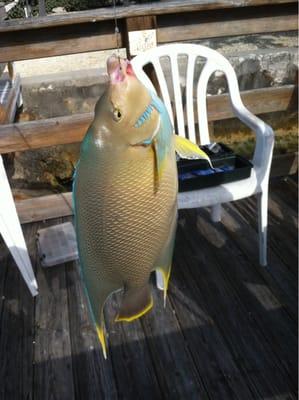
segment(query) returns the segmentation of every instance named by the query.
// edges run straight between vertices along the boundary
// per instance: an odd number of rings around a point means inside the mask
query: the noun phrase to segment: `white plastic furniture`
[[[256,145],[253,160],[253,169],[249,178],[205,189],[179,193],[178,198],[178,205],[179,209],[212,206],[212,218],[215,222],[221,219],[221,203],[227,202],[244,198],[258,193],[259,258],[261,266],[267,266],[267,225],[268,203],[268,183],[274,143],[274,136],[272,128],[255,116],[244,106],[240,96],[237,78],[234,70],[228,60],[216,51],[200,45],[192,44],[170,44],[157,47],[140,54],[131,61],[137,77],[151,90],[155,92],[155,88],[143,69],[146,64],[152,64],[155,70],[161,90],[162,97],[173,123],[174,121],[174,114],[172,109],[170,97],[165,77],[161,64],[161,57],[168,57],[171,67],[171,75],[174,94],[175,116],[179,135],[184,136],[188,133],[188,138],[196,143],[193,89],[194,85],[194,75],[195,65],[198,57],[203,58],[205,62],[197,83],[196,93],[199,134],[201,145],[210,144],[209,135],[206,97],[208,80],[215,71],[221,71],[226,75],[232,108],[236,116],[245,124],[253,130],[256,136]],[[188,131],[185,130],[182,96],[178,64],[179,55],[187,56],[186,83],[186,110]],[[163,278],[157,273],[158,287],[163,288]]]
[[[32,295],[35,296],[38,294],[38,286],[34,274],[26,245],[13,198],[1,155],[0,156],[0,232],[16,263]]]

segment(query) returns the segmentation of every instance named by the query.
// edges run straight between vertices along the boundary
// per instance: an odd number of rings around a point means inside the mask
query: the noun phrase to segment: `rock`
[[[63,7],[56,7],[52,9],[52,13],[61,14],[65,13],[67,12],[65,8]]]

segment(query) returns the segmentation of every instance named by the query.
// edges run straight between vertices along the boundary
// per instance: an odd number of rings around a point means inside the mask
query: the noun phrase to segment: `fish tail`
[[[140,287],[128,288],[125,292],[123,298],[121,306],[118,314],[115,320],[117,322],[123,321],[130,322],[142,316],[146,313],[151,309],[153,305],[153,301],[151,292],[149,284],[144,285],[146,286]]]

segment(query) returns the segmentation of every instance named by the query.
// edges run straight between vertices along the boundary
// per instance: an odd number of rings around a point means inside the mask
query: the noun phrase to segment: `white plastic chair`
[[[35,296],[38,294],[38,286],[34,274],[26,245],[13,198],[1,155],[0,156],[0,232],[16,263],[32,295]]]
[[[267,266],[267,225],[268,203],[268,183],[274,143],[274,136],[272,128],[255,116],[244,106],[240,96],[237,78],[234,70],[228,60],[216,51],[200,45],[192,44],[168,44],[149,50],[135,57],[132,61],[133,68],[138,78],[152,91],[157,91],[143,69],[145,65],[152,64],[157,76],[163,100],[173,123],[174,117],[169,92],[160,59],[166,56],[170,60],[172,82],[174,94],[175,112],[176,121],[179,135],[188,137],[191,141],[196,142],[193,89],[195,64],[198,57],[204,58],[205,62],[197,83],[197,109],[200,143],[201,145],[210,144],[209,135],[206,97],[208,80],[215,71],[222,71],[226,77],[233,111],[238,118],[255,132],[256,138],[256,145],[253,160],[253,169],[249,178],[205,189],[179,193],[178,198],[178,205],[179,209],[212,206],[212,221],[219,221],[221,217],[221,203],[227,202],[244,198],[258,193],[259,258],[261,266]],[[182,95],[179,72],[178,59],[181,54],[187,56],[186,82],[186,95],[187,133],[185,128]],[[163,288],[163,281],[159,273],[157,275],[158,287]]]

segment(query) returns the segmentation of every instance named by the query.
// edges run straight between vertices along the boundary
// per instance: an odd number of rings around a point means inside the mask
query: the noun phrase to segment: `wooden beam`
[[[87,113],[83,114],[76,114],[68,116],[6,125],[0,126],[0,153],[6,153],[44,147],[61,144],[80,142],[93,118],[93,113]],[[255,114],[296,109],[297,99],[297,89],[295,85],[289,85],[281,87],[265,88],[242,92],[241,95],[246,106]],[[210,121],[220,120],[230,118],[234,116],[231,108],[228,94],[208,96],[208,117]]]
[[[286,85],[286,86],[257,89],[241,92],[242,99],[245,105],[252,113],[256,115],[273,112],[294,110],[297,108],[298,96],[298,87],[294,85]],[[221,94],[223,95],[207,96],[208,117],[209,121],[221,120],[235,117],[231,107],[229,94]],[[194,109],[197,110],[197,106],[194,105]]]
[[[251,7],[247,9],[232,9],[229,13],[223,14],[222,10],[211,11],[204,13],[196,13],[196,12],[185,14],[183,19],[179,16],[163,16],[158,19],[157,39],[158,43],[163,43],[201,39],[228,36],[244,35],[271,32],[298,30],[298,14],[293,4],[272,8],[266,7],[261,7],[257,8]]]
[[[16,201],[16,207],[21,223],[28,223],[36,221],[73,215],[72,202],[72,192],[43,196],[29,199]],[[274,156],[271,169],[271,177],[285,176],[296,172],[298,167],[298,153],[291,153],[287,154]]]
[[[296,0],[206,0],[176,0],[164,2],[154,2],[147,4],[137,4],[125,7],[116,7],[116,14],[118,19],[143,16],[156,15],[173,14],[200,11],[222,9],[245,8],[243,7],[269,5],[271,8],[276,5],[291,3],[296,4]],[[0,27],[0,32],[4,32],[36,29],[69,25],[89,23],[93,23],[101,21],[114,20],[114,9],[106,7],[92,10],[65,13],[61,15],[52,15],[28,19],[22,19],[3,21]]]
[[[18,33],[14,32],[0,33],[0,62],[16,61],[20,60],[54,56],[100,50],[117,48],[117,44],[114,30],[114,26],[112,22],[106,22],[85,24],[69,26],[59,26],[51,29],[27,30]],[[124,46],[120,37],[120,47]]]
[[[31,222],[49,219],[72,215],[73,214],[72,205],[72,193],[66,193],[37,197],[29,199],[21,200],[15,202],[17,210],[21,223],[29,223]]]
[[[200,0],[188,2],[167,2],[150,4],[138,6],[120,7],[118,12],[119,26],[122,33],[120,40],[120,47],[126,43],[126,21],[137,19],[142,20],[156,17],[158,43],[224,36],[239,35],[262,32],[287,31],[297,29],[297,8],[295,2],[267,1],[250,0],[238,1],[207,1]],[[13,22],[9,21],[0,26],[0,63],[15,60],[30,59],[99,50],[112,49],[117,47],[114,31],[113,10],[108,8],[82,12],[77,12],[55,16],[48,16],[41,18],[32,18]],[[144,14],[145,8],[149,13]]]

